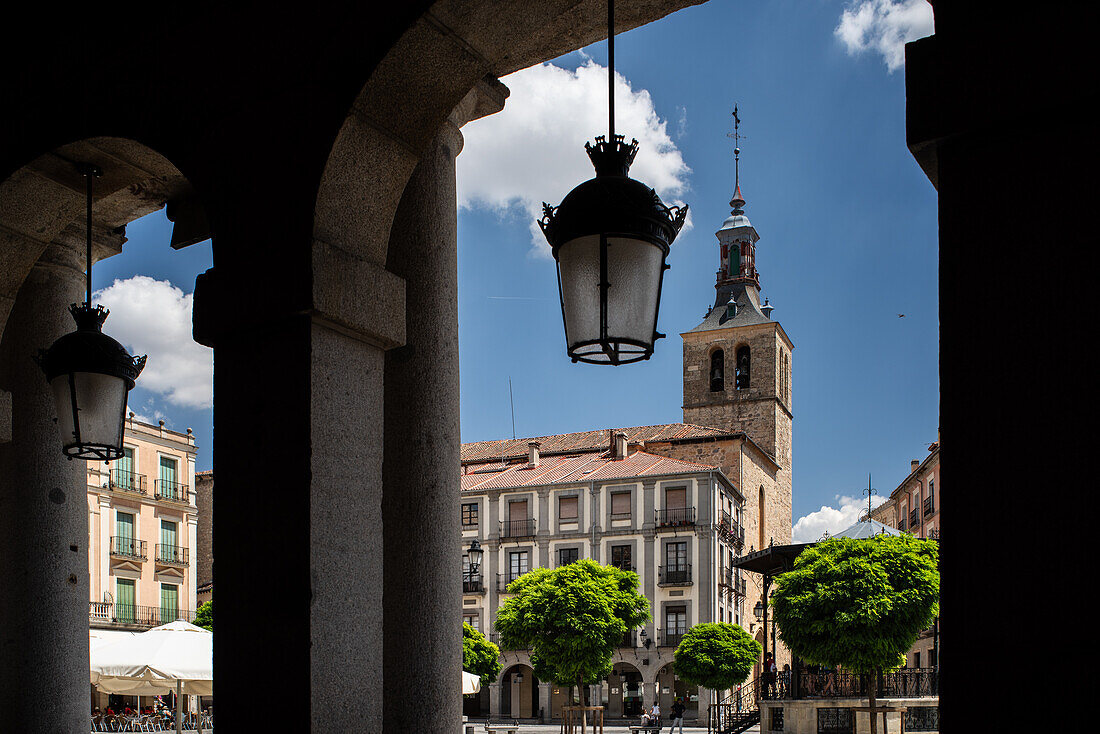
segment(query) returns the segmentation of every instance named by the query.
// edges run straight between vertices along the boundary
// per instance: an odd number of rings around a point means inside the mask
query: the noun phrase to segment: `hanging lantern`
[[[470,572],[475,575],[479,570],[483,555],[483,551],[477,538],[472,540],[467,552]]]
[[[70,458],[110,461],[121,457],[127,396],[144,366],[147,357],[130,356],[121,344],[100,331],[109,311],[101,306],[91,306],[91,225],[92,177],[102,175],[96,166],[80,166],[87,180],[87,296],[83,305],[72,304],[69,309],[77,325],[76,331],[63,336],[38,356],[37,361],[44,372],[53,394],[64,454]]]
[[[666,207],[653,189],[627,175],[638,149],[637,139],[625,144],[624,136],[614,134],[614,26],[613,3],[608,4],[609,81],[609,137],[600,136],[585,146],[597,176],[575,187],[556,208],[544,203],[544,214],[539,223],[556,260],[567,351],[573,362],[618,365],[648,359],[652,354],[655,340],[664,337],[656,329],[665,261],[672,243],[684,224],[688,207]]]

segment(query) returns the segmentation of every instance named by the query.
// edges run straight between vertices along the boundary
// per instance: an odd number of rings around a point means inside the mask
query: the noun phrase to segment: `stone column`
[[[5,728],[14,731],[74,732],[88,729],[89,601],[87,470],[85,461],[67,459],[62,453],[52,396],[43,373],[32,358],[59,337],[76,329],[67,306],[83,300],[84,277],[80,253],[59,245],[50,245],[30,272],[19,291],[0,344],[0,389],[11,392],[12,441],[0,445],[0,657],[0,704]]]
[[[462,136],[454,123],[446,122],[421,158],[406,187],[393,222],[387,269],[406,280],[406,345],[387,353],[385,361],[385,432],[384,485],[382,503],[384,563],[383,628],[383,732],[445,731],[461,717],[461,699],[455,695],[455,676],[461,665],[461,643],[455,609],[461,609],[459,499],[460,453],[457,290],[457,223],[455,159],[462,146]]]
[[[551,700],[552,682],[539,682],[539,706],[542,713],[542,718],[539,723],[544,723],[548,721],[552,718],[551,709]]]
[[[500,719],[502,708],[502,684],[499,680],[489,685],[490,693],[490,719]]]

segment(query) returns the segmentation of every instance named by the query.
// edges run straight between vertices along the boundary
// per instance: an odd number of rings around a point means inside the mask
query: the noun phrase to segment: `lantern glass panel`
[[[628,339],[648,344],[653,342],[663,255],[661,248],[642,240],[608,237],[608,279],[610,286],[608,293],[608,335],[613,338]]]
[[[125,412],[128,389],[126,381],[120,377],[98,373],[78,372],[59,375],[51,381],[58,421],[66,453],[73,454],[68,449],[77,443],[77,427],[74,423],[74,411],[72,401],[74,393],[76,398],[76,415],[79,422],[79,438],[81,444],[120,449],[123,438],[123,417]]]
[[[571,350],[580,342],[598,341],[600,337],[600,270],[599,235],[591,235],[577,238],[563,244],[559,249],[558,258],[567,344]],[[593,351],[600,352],[600,348],[597,344]]]

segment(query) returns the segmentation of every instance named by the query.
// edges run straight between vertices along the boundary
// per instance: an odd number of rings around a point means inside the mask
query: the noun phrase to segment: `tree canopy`
[[[832,666],[839,664],[855,672],[867,673],[899,666],[922,629],[927,628],[938,613],[939,589],[938,542],[908,536],[878,536],[866,539],[832,538],[804,549],[795,561],[793,571],[778,576],[772,602],[780,637],[792,652],[810,662]]]
[[[479,675],[483,686],[487,685],[495,681],[500,672],[502,666],[499,659],[500,653],[498,646],[488,640],[480,632],[464,622],[463,627],[463,670],[473,674]]]
[[[689,683],[716,690],[725,690],[745,681],[761,653],[763,647],[740,626],[724,623],[702,623],[694,626],[685,634],[674,654],[674,664],[676,675]]]
[[[194,624],[212,632],[214,623],[213,614],[213,599],[200,605],[196,611],[194,620]]]
[[[528,649],[537,678],[565,685],[580,685],[601,680],[611,672],[613,652],[621,645],[625,634],[650,619],[650,602],[638,592],[639,579],[636,573],[598,564],[589,558],[554,569],[536,569],[518,578],[508,586],[509,597],[498,612],[496,624],[504,649]]]

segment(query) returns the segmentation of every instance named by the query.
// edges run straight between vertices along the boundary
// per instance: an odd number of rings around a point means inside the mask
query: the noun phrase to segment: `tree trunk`
[[[873,676],[869,676],[869,684],[868,689],[870,713],[870,734],[877,734],[876,709],[876,694],[878,678],[877,669],[875,669]]]

